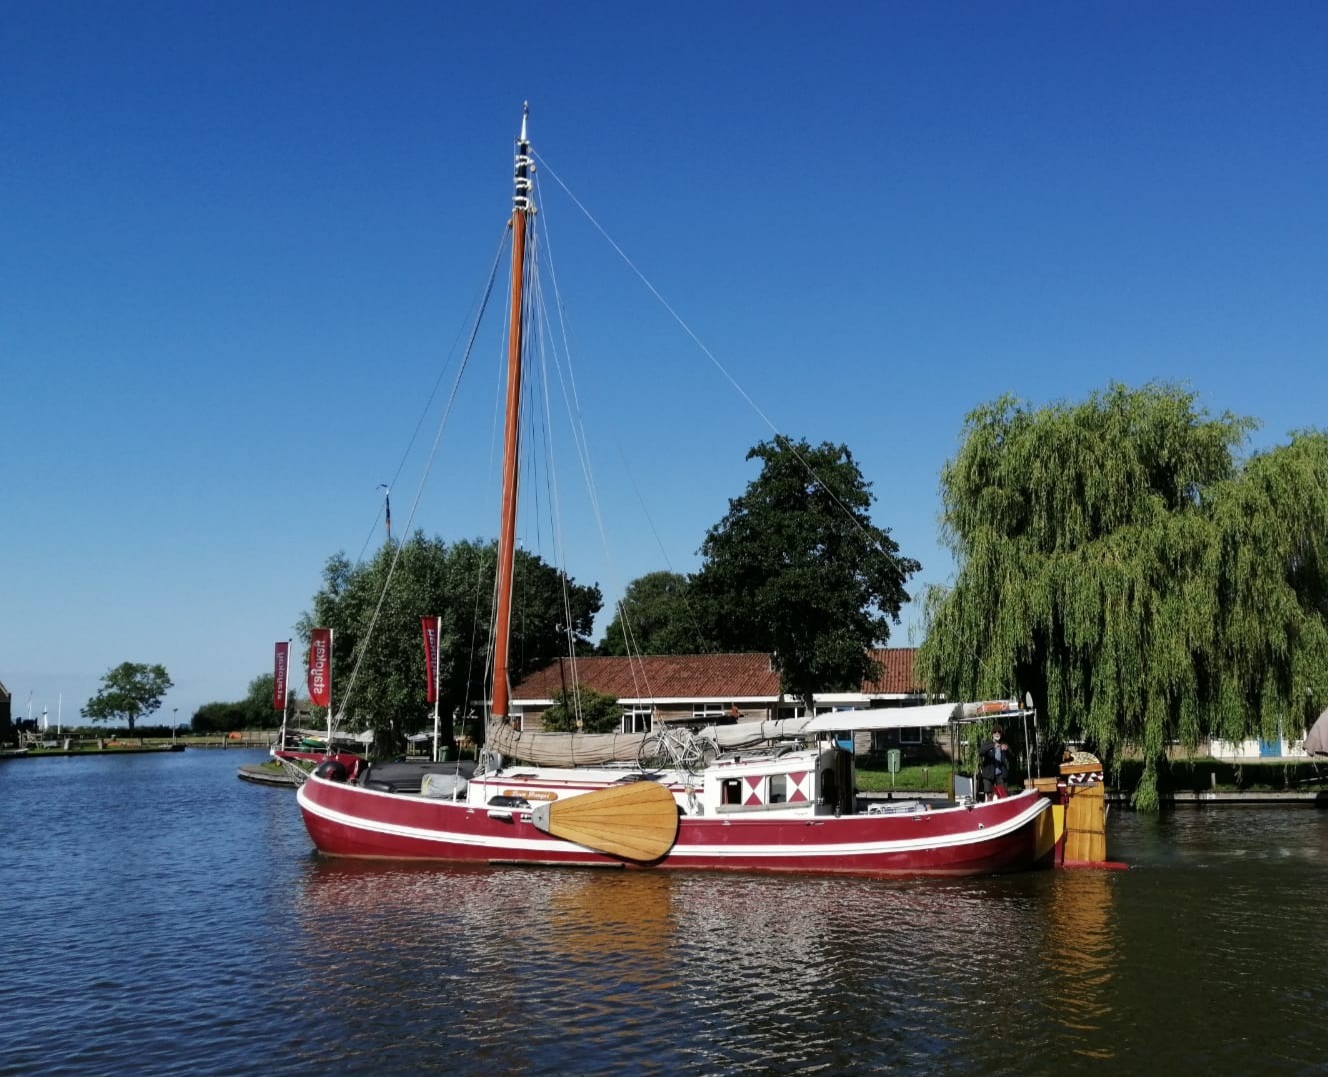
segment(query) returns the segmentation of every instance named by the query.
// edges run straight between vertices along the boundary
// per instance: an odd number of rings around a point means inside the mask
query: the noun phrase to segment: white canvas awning
[[[909,728],[946,726],[952,722],[962,723],[1023,717],[1027,713],[1014,702],[948,703],[905,707],[860,709],[830,712],[816,716],[803,727],[806,732],[875,731]]]

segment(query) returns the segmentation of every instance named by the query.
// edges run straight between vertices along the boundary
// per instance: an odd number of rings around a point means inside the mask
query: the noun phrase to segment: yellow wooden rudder
[[[665,855],[676,841],[679,825],[678,809],[672,794],[657,782],[642,780],[539,805],[531,812],[531,821],[540,830],[605,854],[643,863],[654,861]]]

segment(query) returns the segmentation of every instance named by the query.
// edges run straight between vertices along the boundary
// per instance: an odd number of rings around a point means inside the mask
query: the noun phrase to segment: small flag
[[[326,628],[314,628],[311,632],[310,640],[308,688],[311,701],[316,705],[326,707],[330,706],[331,694],[331,630]]]
[[[427,702],[436,702],[438,697],[439,657],[438,650],[439,616],[425,616],[421,618],[427,682]]]
[[[284,641],[275,643],[274,668],[274,691],[273,702],[274,710],[285,711],[287,704],[287,694],[289,643]]]

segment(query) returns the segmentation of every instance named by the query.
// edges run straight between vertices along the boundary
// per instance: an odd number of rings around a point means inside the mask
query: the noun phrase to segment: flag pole
[[[333,643],[334,639],[334,629],[329,628],[328,633],[327,677],[328,691],[326,755],[332,754],[333,721],[332,672]]]
[[[436,616],[435,621],[435,634],[433,668],[430,673],[433,680],[434,694],[433,735],[433,762],[439,762],[440,716],[439,718],[441,656],[438,652],[441,642],[441,616]]]

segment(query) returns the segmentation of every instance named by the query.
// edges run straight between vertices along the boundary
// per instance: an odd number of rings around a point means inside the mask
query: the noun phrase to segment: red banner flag
[[[439,618],[435,616],[421,617],[427,681],[427,701],[431,703],[436,702],[438,697],[439,660],[438,648]]]
[[[308,688],[311,701],[316,705],[325,707],[330,706],[331,692],[331,630],[324,628],[314,628],[311,632],[310,640]]]
[[[285,710],[287,705],[287,695],[289,642],[277,642],[275,646],[274,667],[274,687],[273,704],[274,710],[281,711]]]

